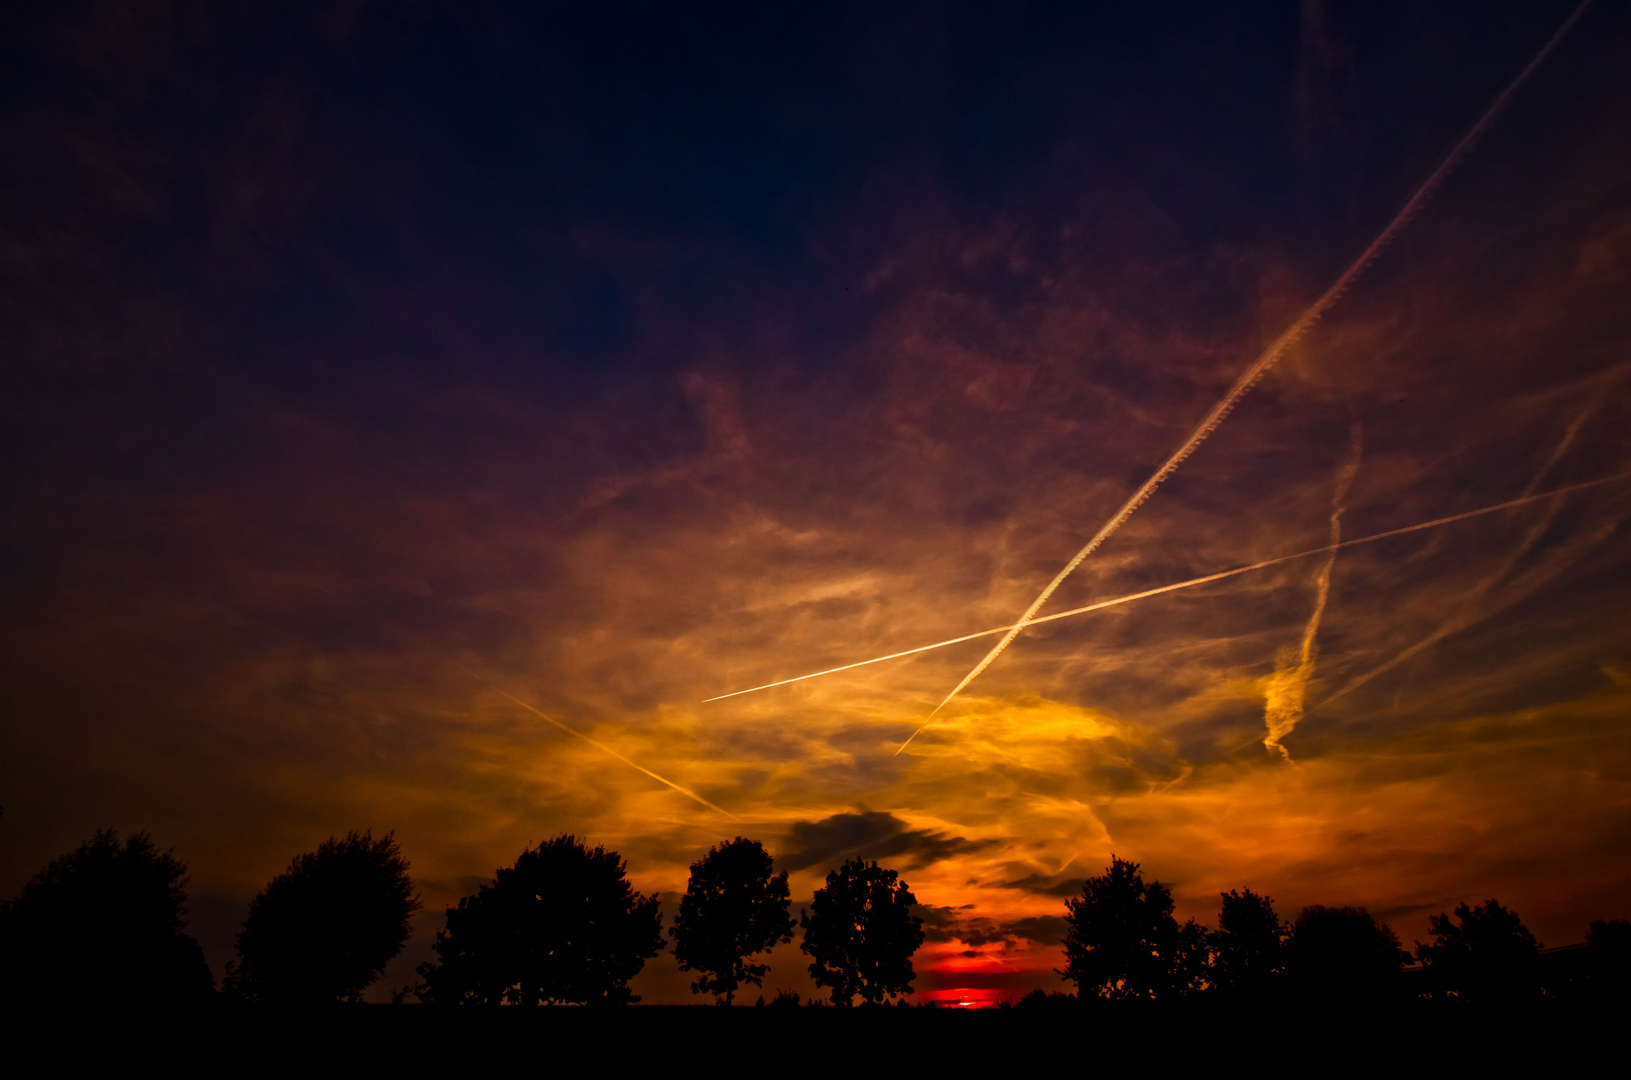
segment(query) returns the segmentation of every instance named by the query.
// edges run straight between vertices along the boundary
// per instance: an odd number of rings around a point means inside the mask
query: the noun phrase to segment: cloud
[[[902,860],[902,869],[919,868],[941,860],[988,850],[997,843],[992,840],[970,840],[939,831],[910,829],[906,822],[892,814],[862,810],[858,812],[836,814],[819,821],[797,821],[789,828],[783,845],[791,853],[777,858],[778,864],[795,871],[819,865],[832,867],[848,858],[873,861]]]
[[[972,910],[973,904],[956,907],[920,905],[914,910],[923,920],[926,941],[930,943],[959,942],[976,950],[989,945],[1000,945],[1010,949],[1018,945],[1019,938],[1039,945],[1052,946],[1062,942],[1067,931],[1067,925],[1063,917],[1058,915],[1038,915],[1007,921],[998,921]]]
[[[1063,878],[1047,875],[1027,875],[1027,876],[1002,883],[1002,887],[1036,894],[1042,896],[1064,898],[1078,895],[1082,889],[1081,878]]]
[[[1053,945],[1063,943],[1068,931],[1068,925],[1063,916],[1046,915],[1020,919],[1008,924],[1007,929],[1013,934],[1027,939],[1041,945]]]

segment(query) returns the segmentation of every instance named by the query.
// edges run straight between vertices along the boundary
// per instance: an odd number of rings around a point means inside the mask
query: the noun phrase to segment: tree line
[[[0,931],[10,953],[0,978],[11,1001],[79,1001],[91,986],[104,996],[133,995],[153,1004],[219,999],[305,1007],[359,1000],[405,946],[420,902],[394,834],[348,833],[297,856],[252,900],[219,992],[197,941],[185,931],[186,866],[141,832],[124,839],[107,829],[43,868],[0,908]],[[1571,962],[1546,968],[1539,943],[1515,914],[1493,900],[1431,916],[1432,940],[1406,951],[1391,928],[1362,908],[1311,906],[1284,923],[1269,898],[1247,889],[1222,893],[1217,930],[1175,918],[1171,888],[1143,875],[1138,864],[1112,856],[1111,865],[1066,902],[1063,978],[1076,994],[1033,992],[1020,1006],[1095,999],[1167,1002],[1181,999],[1381,1002],[1420,999],[1512,1004],[1549,997],[1606,998],[1622,994],[1631,950],[1631,922],[1595,921]],[[533,846],[446,912],[417,984],[392,995],[433,1005],[628,1004],[639,1000],[628,984],[666,945],[658,896],[636,892],[619,853],[566,834]],[[834,1005],[882,1004],[913,992],[913,956],[925,938],[914,895],[895,871],[861,859],[844,860],[794,920],[787,877],[759,841],[739,837],[713,847],[694,865],[667,939],[694,992],[729,1006],[746,987],[763,988],[766,952],[800,934],[809,974]],[[798,1004],[798,995],[783,993],[772,1004]]]

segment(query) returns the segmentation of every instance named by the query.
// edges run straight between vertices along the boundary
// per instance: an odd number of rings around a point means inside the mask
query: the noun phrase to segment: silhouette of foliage
[[[1587,976],[1591,992],[1604,1001],[1624,1001],[1631,997],[1631,933],[1631,922],[1622,919],[1593,921],[1590,925],[1587,934],[1588,967]]]
[[[1539,943],[1517,915],[1491,899],[1481,906],[1457,905],[1453,918],[1444,912],[1430,917],[1430,928],[1436,939],[1432,944],[1416,943],[1416,956],[1425,964],[1432,990],[1472,1001],[1510,1001],[1539,994]]]
[[[692,865],[689,881],[672,933],[676,944],[675,953],[681,970],[702,973],[692,984],[693,993],[715,993],[720,1004],[730,1004],[737,989],[746,982],[760,987],[768,965],[747,963],[749,959],[781,942],[791,942],[794,923],[788,912],[789,902],[788,874],[773,874],[773,860],[758,841],[739,838],[711,849],[705,857]]]
[[[1286,928],[1277,917],[1271,899],[1248,890],[1222,893],[1218,930],[1210,937],[1214,952],[1213,985],[1222,993],[1233,995],[1254,995],[1264,993],[1281,969]]]
[[[658,898],[635,893],[625,878],[626,865],[617,853],[600,846],[591,849],[568,833],[524,851],[513,867],[497,869],[494,881],[446,911],[446,926],[433,945],[440,962],[419,967],[424,983],[418,993],[423,1001],[442,1004],[623,1004],[640,1000],[626,985],[663,946]]]
[[[1328,907],[1317,905],[1305,908],[1294,923],[1285,947],[1286,968],[1295,988],[1307,996],[1349,1001],[1383,1001],[1398,995],[1402,963],[1408,958],[1391,928],[1377,920],[1361,907]]]
[[[134,833],[121,846],[116,832],[108,828],[46,866],[0,912],[0,940],[5,941],[6,959],[0,974],[5,996],[13,1005],[121,1000],[173,1004],[206,1000],[214,993],[214,981],[197,940],[185,932],[187,868],[174,854],[158,851],[146,832]]]
[[[921,919],[911,913],[916,899],[895,871],[855,859],[828,873],[825,886],[815,892],[810,909],[801,915],[803,931],[802,950],[814,960],[807,969],[818,986],[830,988],[833,1004],[849,1006],[857,994],[869,1005],[911,992],[915,973],[910,959],[925,938]]]
[[[237,961],[227,978],[228,990],[250,1000],[283,1004],[312,1005],[359,999],[363,990],[380,976],[386,964],[401,952],[410,934],[409,918],[420,907],[409,877],[410,865],[389,832],[378,839],[352,831],[342,841],[329,836],[314,852],[296,855],[285,872],[274,877],[251,903],[249,914],[237,936]]]
[[[1079,996],[1118,999],[1150,999],[1180,996],[1198,988],[1205,982],[1208,953],[1205,930],[1191,921],[1180,927],[1174,917],[1171,891],[1159,881],[1143,882],[1139,865],[1113,856],[1107,874],[1085,880],[1081,895],[1067,900],[1066,968],[1058,973],[1077,985]]]

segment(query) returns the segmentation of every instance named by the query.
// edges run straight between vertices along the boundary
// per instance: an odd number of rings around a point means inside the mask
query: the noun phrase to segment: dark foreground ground
[[[13,1062],[40,1055],[51,1069],[104,1061],[123,1070],[148,1063],[176,1071],[263,1075],[343,1072],[438,1076],[490,1072],[561,1076],[712,1072],[724,1075],[904,1075],[931,1069],[957,1075],[1023,1072],[1078,1076],[1109,1072],[1129,1076],[1176,1069],[1357,1074],[1505,1074],[1516,1068],[1623,1068],[1631,1015],[1624,1007],[1576,1007],[1548,1001],[1523,1009],[1488,1010],[1414,1005],[1380,1010],[1291,1003],[1246,1007],[1081,1006],[1073,1002],[1008,1010],[771,1008],[690,1006],[638,1006],[616,1009],[435,1009],[423,1006],[356,1006],[303,1014],[222,1006],[194,1012],[146,1012],[136,1005],[87,1013],[46,1008],[14,1012],[6,1019]]]

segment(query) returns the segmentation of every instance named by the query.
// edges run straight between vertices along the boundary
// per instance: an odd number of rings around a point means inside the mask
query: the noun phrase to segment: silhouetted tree
[[[1590,993],[1601,1001],[1624,1001],[1631,997],[1631,922],[1621,919],[1591,922],[1587,935],[1588,957],[1586,974]]]
[[[818,986],[830,988],[833,1004],[848,1006],[857,994],[869,1005],[911,992],[915,973],[910,959],[925,938],[921,919],[910,912],[917,900],[895,871],[879,867],[877,863],[846,859],[840,869],[828,873],[825,886],[815,892],[810,909],[800,916],[804,933],[800,948],[814,960],[807,969]]]
[[[710,849],[706,856],[691,866],[689,882],[672,933],[676,944],[675,953],[681,970],[702,973],[692,984],[693,993],[714,993],[721,1004],[730,1004],[737,989],[746,982],[760,987],[768,965],[747,963],[749,959],[781,942],[790,942],[795,923],[789,914],[788,873],[773,874],[773,860],[758,841],[739,838]]]
[[[251,903],[249,914],[237,936],[237,961],[226,980],[229,991],[251,1000],[282,1004],[312,1005],[359,999],[363,990],[380,976],[386,964],[400,953],[410,935],[409,917],[420,907],[409,877],[410,866],[390,832],[375,840],[370,831],[348,833],[342,841],[331,836],[313,852],[295,856],[284,873],[275,876]]]
[[[1286,927],[1279,921],[1270,898],[1255,893],[1248,889],[1241,892],[1233,890],[1222,894],[1218,930],[1210,937],[1214,953],[1213,985],[1221,992],[1232,995],[1251,995],[1263,993],[1282,966]]]
[[[513,867],[497,869],[494,882],[446,910],[446,925],[433,946],[440,962],[420,965],[422,1001],[446,1004],[622,1004],[640,1000],[626,985],[663,946],[658,897],[635,893],[625,878],[626,866],[617,853],[600,846],[590,849],[573,835],[563,835],[523,852]]]
[[[158,851],[146,832],[133,833],[121,846],[116,832],[108,828],[40,870],[0,912],[1,983],[11,1004],[47,1004],[131,1002],[174,1004],[207,1000],[214,992],[214,981],[197,940],[185,933],[186,867],[174,854]]]
[[[1373,1002],[1393,997],[1399,991],[1401,966],[1408,955],[1401,948],[1396,934],[1384,923],[1379,922],[1362,907],[1328,907],[1317,905],[1305,908],[1294,923],[1285,947],[1286,968],[1294,987],[1309,1000],[1320,999]]]
[[[1436,938],[1432,944],[1416,943],[1416,955],[1426,967],[1429,984],[1435,992],[1454,995],[1473,1002],[1510,1001],[1539,995],[1539,943],[1517,915],[1491,899],[1481,906],[1457,905],[1453,918],[1444,912],[1430,917],[1430,928]]]
[[[1201,986],[1207,974],[1206,931],[1191,920],[1180,927],[1174,916],[1171,891],[1159,881],[1143,882],[1139,865],[1113,856],[1107,874],[1085,880],[1081,896],[1066,900],[1068,931],[1065,943],[1067,966],[1058,974],[1077,985],[1079,996],[1124,999],[1146,999],[1179,996]]]

